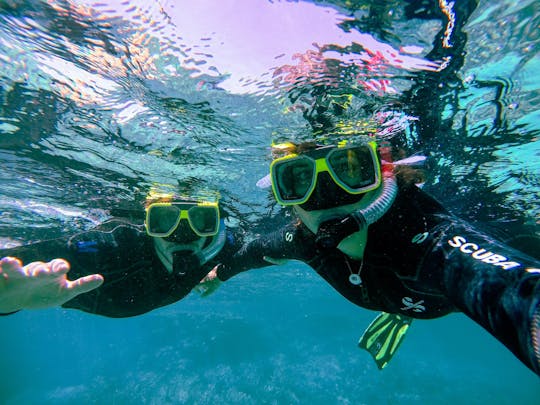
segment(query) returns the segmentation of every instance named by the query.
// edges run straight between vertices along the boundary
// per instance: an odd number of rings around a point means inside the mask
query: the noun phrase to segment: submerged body
[[[173,303],[185,297],[223,258],[231,256],[235,248],[233,235],[229,234],[220,252],[211,260],[203,265],[187,260],[190,256],[184,249],[171,253],[171,260],[177,263],[168,269],[160,255],[156,239],[148,236],[143,221],[130,218],[113,218],[91,230],[79,233],[67,238],[61,238],[9,249],[0,250],[0,257],[10,256],[16,257],[25,263],[50,260],[60,257],[70,262],[69,277],[76,278],[99,272],[104,277],[104,282],[99,288],[77,296],[61,306],[68,308],[72,308],[110,317],[126,317],[139,315],[160,307]]]
[[[452,312],[461,311],[478,323],[503,343],[522,361],[536,373],[540,373],[540,262],[475,229],[465,222],[452,215],[426,193],[414,186],[401,184],[396,199],[386,214],[367,229],[367,238],[362,257],[355,259],[344,252],[344,244],[328,249],[321,248],[316,241],[316,234],[296,218],[275,231],[262,236],[241,249],[229,264],[218,269],[217,276],[224,281],[241,271],[269,265],[268,259],[298,259],[308,264],[343,296],[355,304],[368,309],[403,315],[414,318],[425,319],[440,317]]]

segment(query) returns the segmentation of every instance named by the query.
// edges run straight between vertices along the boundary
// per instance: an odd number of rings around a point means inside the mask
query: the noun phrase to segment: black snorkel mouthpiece
[[[173,253],[173,275],[181,277],[192,274],[197,273],[197,271],[202,265],[199,255],[194,252],[190,250],[180,250]]]

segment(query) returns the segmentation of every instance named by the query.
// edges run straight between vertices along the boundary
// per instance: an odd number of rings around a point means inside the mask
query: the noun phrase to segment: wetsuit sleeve
[[[138,225],[122,219],[111,219],[93,229],[64,238],[54,239],[0,251],[1,257],[10,256],[19,258],[25,264],[37,261],[47,262],[56,258],[63,258],[71,264],[68,276],[70,280],[96,273],[102,274],[105,280],[102,286],[95,290],[82,294],[63,304],[63,307],[77,309],[92,313],[113,317],[120,317],[137,315],[166,304],[170,300],[184,294],[177,291],[179,285],[158,262],[153,252],[150,240],[145,234],[143,225]]]
[[[37,261],[46,262],[56,258],[65,258],[66,260],[69,255],[69,249],[67,245],[67,238],[61,238],[59,239],[49,240],[12,248],[0,250],[0,256],[1,258],[9,256],[18,258],[22,261],[24,265]]]
[[[68,242],[71,252],[72,268],[69,274],[71,279],[96,272],[104,276],[104,284],[98,289],[79,295],[62,306],[111,317],[126,317],[139,315],[182,298],[190,291],[183,281],[174,274],[169,274],[155,254],[151,238],[146,235],[143,225],[119,219],[110,221],[96,229],[73,236]]]
[[[222,281],[225,281],[237,274],[249,270],[269,266],[273,264],[270,259],[297,259],[301,260],[306,257],[310,247],[314,247],[314,240],[308,241],[306,237],[306,228],[295,223],[290,223],[272,232],[258,234],[256,238],[240,247],[238,251],[232,255],[229,259],[222,262],[217,271],[218,278]]]
[[[135,226],[127,222],[116,219],[111,219],[90,230],[75,234],[68,237],[43,241],[0,251],[0,257],[11,256],[20,259],[24,265],[37,261],[47,262],[57,258],[62,258],[68,261],[71,267],[69,274],[70,278],[76,278],[90,274],[103,272],[103,266],[121,266],[128,255],[127,251],[138,247],[137,236],[141,231]]]
[[[425,260],[425,270],[432,274],[441,274],[442,284],[446,295],[454,305],[482,326],[506,346],[522,361],[536,373],[540,375],[540,262],[474,229],[469,225],[461,221],[453,219],[443,232],[431,254]]]

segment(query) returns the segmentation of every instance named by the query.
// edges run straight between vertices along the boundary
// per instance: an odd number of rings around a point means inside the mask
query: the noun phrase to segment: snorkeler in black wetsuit
[[[289,156],[275,160],[271,167],[272,187],[277,200],[284,205],[292,205],[300,220],[294,219],[280,229],[259,238],[242,248],[228,264],[218,268],[217,277],[223,281],[242,271],[280,262],[284,259],[298,259],[308,264],[343,296],[359,306],[398,315],[402,325],[409,325],[411,318],[427,319],[439,317],[460,310],[477,322],[503,343],[524,363],[536,373],[540,373],[540,261],[507,246],[491,237],[476,230],[444,209],[440,204],[416,186],[393,176],[392,164],[384,161],[382,173],[378,168],[380,160],[374,153],[373,141],[370,146],[362,145],[347,147],[316,147],[303,153],[296,150]],[[392,355],[388,355],[378,366],[384,367]],[[350,173],[359,172],[356,180]]]
[[[146,223],[143,218],[113,218],[93,229],[70,237],[51,240],[0,251],[0,257],[16,257],[24,263],[50,260],[60,257],[68,261],[71,267],[68,275],[72,278],[81,277],[98,272],[103,276],[104,282],[100,287],[80,295],[63,304],[67,308],[73,308],[110,317],[126,317],[138,315],[175,302],[186,296],[223,258],[231,256],[235,250],[235,238],[220,218],[217,204],[186,201],[152,203],[147,209]]]

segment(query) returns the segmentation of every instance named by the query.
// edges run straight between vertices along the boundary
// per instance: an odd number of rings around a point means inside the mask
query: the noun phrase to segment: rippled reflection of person
[[[411,158],[392,163],[392,149],[389,144],[377,145],[373,138],[365,140],[358,136],[339,146],[310,143],[299,145],[290,143],[274,146],[285,155],[272,161],[270,179],[275,198],[281,205],[293,207],[293,218],[285,215],[285,225],[261,232],[261,236],[241,248],[229,262],[208,276],[225,281],[239,272],[291,259],[303,261],[310,266],[346,299],[361,307],[384,312],[368,329],[360,342],[361,346],[371,352],[381,369],[388,363],[413,318],[428,319],[444,316],[452,312],[463,312],[503,343],[525,364],[535,372],[540,374],[540,261],[508,245],[449,213],[445,208],[415,184],[422,174],[403,164],[418,161]]]
[[[0,251],[0,313],[11,313],[23,309],[43,308],[60,305],[110,317],[124,317],[138,315],[182,299],[195,287],[204,296],[210,294],[219,285],[217,281],[200,284],[201,279],[225,258],[231,256],[239,239],[230,229],[225,229],[223,214],[217,203],[162,197],[151,200],[146,210],[146,221],[141,213],[112,218],[94,229],[64,238],[50,240]],[[68,275],[75,280],[69,282]]]

